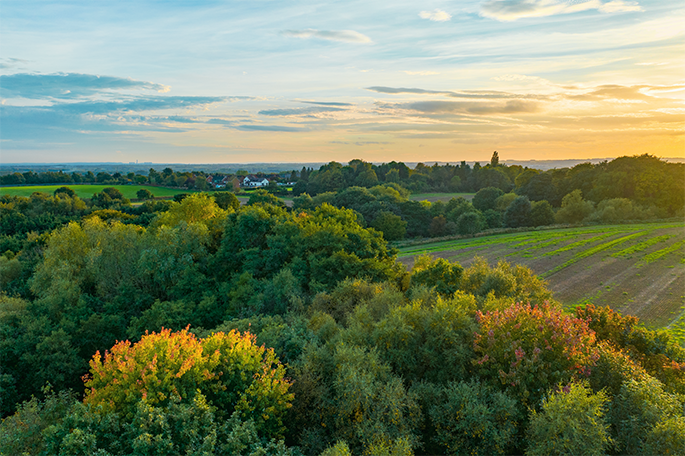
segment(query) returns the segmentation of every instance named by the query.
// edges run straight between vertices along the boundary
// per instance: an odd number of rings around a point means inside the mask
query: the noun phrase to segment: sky
[[[360,158],[371,162],[488,160],[496,149],[502,161],[604,158],[649,153],[663,158],[685,156],[685,3],[677,1],[629,0],[327,1],[75,1],[8,0],[0,2],[0,163],[111,162],[197,163],[321,162]]]

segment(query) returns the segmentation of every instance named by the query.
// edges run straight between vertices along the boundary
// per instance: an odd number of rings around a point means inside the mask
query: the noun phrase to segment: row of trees
[[[250,205],[241,207],[228,191],[219,199],[196,193],[178,202],[144,203],[149,211],[136,216],[112,209],[95,211],[50,233],[2,264],[18,264],[25,277],[4,277],[0,299],[0,403],[4,419],[0,425],[0,454],[144,455],[157,454],[385,455],[434,454],[677,454],[685,451],[685,351],[664,333],[643,328],[636,319],[591,306],[567,314],[542,282],[524,267],[475,261],[468,269],[441,259],[419,258],[410,273],[399,263],[379,232],[361,226],[357,212],[323,203],[311,209],[285,210],[268,194],[256,195]]]
[[[419,162],[413,170],[400,162],[375,165],[359,160],[353,160],[346,166],[333,161],[316,171],[304,168],[300,173],[300,179],[294,189],[295,194],[307,193],[313,196],[325,192],[336,192],[352,186],[369,188],[381,184],[391,183],[398,184],[414,193],[431,192],[466,192],[473,193],[488,187],[496,187],[505,193],[512,192],[527,197],[532,201],[546,200],[554,207],[560,207],[563,197],[579,189],[586,198],[596,204],[608,199],[625,198],[644,206],[655,206],[671,215],[682,210],[685,199],[684,163],[669,163],[649,155],[621,157],[611,161],[597,164],[584,163],[573,167],[542,171],[517,165],[507,166],[499,163],[499,157],[495,151],[490,163],[481,166],[478,162],[472,167],[466,163],[427,166]]]
[[[91,171],[84,173],[74,172],[70,173],[58,172],[45,172],[35,173],[31,171],[21,173],[17,172],[0,176],[0,185],[34,185],[57,184],[90,184],[123,185],[134,184],[143,185],[148,184],[176,188],[180,187],[205,191],[214,187],[207,181],[210,176],[215,182],[220,182],[227,175],[218,173],[207,173],[203,171],[190,171],[180,172],[168,167],[160,172],[152,168],[145,174],[131,172],[124,174],[117,172],[111,174],[102,170],[96,174]],[[293,171],[288,173],[274,174],[257,173],[257,177],[267,177],[270,181],[279,182],[285,182],[289,176],[296,179],[297,173]],[[236,177],[247,175],[247,171],[237,171]]]

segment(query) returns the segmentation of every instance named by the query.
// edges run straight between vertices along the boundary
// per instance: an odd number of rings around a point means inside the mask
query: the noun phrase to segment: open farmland
[[[655,223],[650,224],[599,226],[511,233],[409,246],[400,248],[399,260],[410,267],[416,255],[429,254],[468,266],[475,256],[480,256],[492,263],[502,260],[527,266],[547,280],[557,299],[568,306],[582,305],[586,303],[609,306],[624,313],[639,316],[647,325],[670,328],[681,340],[685,340],[685,223]]]
[[[29,186],[5,187],[0,188],[0,195],[4,195],[28,197],[35,192],[40,192],[49,194],[53,194],[56,189],[66,186],[74,190],[79,198],[91,198],[93,194],[101,192],[104,188],[108,188],[112,187],[118,189],[126,198],[131,199],[137,198],[136,192],[142,189],[147,189],[152,192],[155,197],[170,197],[180,193],[191,193],[195,190],[180,189],[143,185],[91,185],[69,184],[62,184],[61,185]]]
[[[442,201],[446,203],[453,198],[462,197],[470,202],[475,194],[476,193],[421,193],[419,194],[414,194],[410,195],[409,199],[415,201],[423,201],[425,200],[431,202]]]

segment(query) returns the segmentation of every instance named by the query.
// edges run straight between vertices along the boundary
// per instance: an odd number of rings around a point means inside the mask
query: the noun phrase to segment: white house
[[[268,186],[269,184],[269,180],[265,178],[261,178],[254,176],[246,176],[242,181],[242,186],[247,187],[261,187]]]

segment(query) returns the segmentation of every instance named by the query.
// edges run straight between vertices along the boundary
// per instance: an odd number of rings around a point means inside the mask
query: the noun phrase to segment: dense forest
[[[396,261],[396,250],[387,243],[395,229],[398,237],[434,235],[437,218],[440,225],[473,226],[463,218],[500,218],[500,226],[531,226],[543,200],[551,221],[601,221],[601,214],[631,209],[630,219],[683,216],[683,167],[644,156],[550,172],[521,172],[503,188],[488,180],[470,202],[459,198],[440,205],[410,201],[402,180],[364,185],[357,178],[373,168],[362,162],[346,167],[331,165],[307,176],[307,188],[327,173],[351,176],[350,185],[299,194],[290,209],[268,191],[255,192],[244,207],[231,192],[196,193],[170,201],[147,201],[136,207],[111,188],[84,202],[65,186],[53,195],[35,194],[29,198],[3,197],[0,202],[1,245],[0,268],[0,454],[120,455],[213,454],[257,455],[562,454],[685,454],[685,350],[663,332],[646,328],[635,318],[590,305],[567,311],[529,269],[504,262],[491,265],[480,259],[468,267],[421,256],[410,271]],[[508,173],[496,162],[470,172]]]

